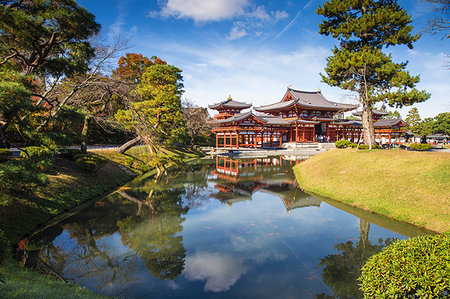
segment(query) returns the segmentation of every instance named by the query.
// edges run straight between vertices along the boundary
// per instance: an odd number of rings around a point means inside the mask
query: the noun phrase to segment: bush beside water
[[[382,252],[371,257],[362,268],[362,273],[359,279],[362,282],[361,289],[364,293],[365,298],[439,298],[450,296],[450,240],[449,236],[443,235],[429,236],[421,236],[406,240],[397,241],[385,248]]]

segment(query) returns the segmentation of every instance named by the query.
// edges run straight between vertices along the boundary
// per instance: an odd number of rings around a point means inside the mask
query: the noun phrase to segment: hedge
[[[346,148],[352,144],[353,143],[347,140],[339,140],[335,142],[336,149],[337,148],[341,148],[339,149]]]
[[[361,282],[361,289],[364,293],[364,298],[440,298],[450,296],[450,237],[445,235],[439,235],[433,236],[430,235],[426,236],[421,236],[406,240],[397,241],[383,249],[383,251],[369,258],[363,267],[361,275],[359,279]]]
[[[432,147],[432,145],[428,144],[411,144],[410,147],[410,149],[419,151],[423,151],[430,150]]]

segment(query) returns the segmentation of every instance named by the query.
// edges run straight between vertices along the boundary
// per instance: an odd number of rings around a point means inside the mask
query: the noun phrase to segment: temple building
[[[355,141],[361,138],[362,125],[360,120],[343,120],[343,113],[357,109],[358,105],[344,104],[330,101],[325,98],[320,91],[300,91],[288,87],[280,102],[268,105],[253,108],[254,111],[242,111],[252,107],[251,104],[233,100],[231,96],[226,100],[208,107],[219,112],[214,116],[212,132],[216,135],[216,148],[248,148],[281,147],[293,143],[316,142],[318,138],[327,142],[333,142],[337,140],[344,139]],[[373,115],[376,131],[380,137],[397,135],[401,133],[406,125],[401,119],[397,120],[379,119],[387,113],[373,109]],[[353,114],[359,116],[360,112]]]

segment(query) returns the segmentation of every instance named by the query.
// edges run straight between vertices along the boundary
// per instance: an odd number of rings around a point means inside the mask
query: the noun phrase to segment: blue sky
[[[249,102],[256,106],[277,102],[284,95],[287,86],[302,90],[321,90],[327,99],[344,103],[356,103],[355,96],[347,91],[321,83],[320,73],[326,65],[326,57],[331,55],[331,49],[336,41],[332,38],[319,35],[318,28],[321,18],[313,12],[324,0],[297,1],[289,0],[100,0],[79,0],[80,4],[96,15],[98,21],[102,26],[104,38],[109,39],[116,34],[130,39],[128,52],[141,53],[148,57],[157,56],[183,70],[185,90],[183,97],[193,100],[198,106],[205,107],[209,104],[221,101],[231,95],[235,100]],[[450,75],[449,40],[443,40],[441,35],[423,34],[412,50],[403,45],[389,48],[396,62],[409,61],[407,69],[414,75],[420,74],[421,79],[417,87],[433,94],[427,102],[414,105],[422,117],[432,117],[440,113],[450,111]],[[406,1],[398,1],[411,14],[415,34],[424,29],[427,18],[432,17],[432,7],[422,0]],[[404,118],[411,106],[399,110]]]

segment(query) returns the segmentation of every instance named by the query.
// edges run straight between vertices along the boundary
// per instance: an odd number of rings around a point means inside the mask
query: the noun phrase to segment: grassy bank
[[[330,151],[317,155],[294,167],[295,172],[299,186],[308,191],[354,206],[378,213],[441,233],[450,231],[450,157],[449,153],[423,152],[411,152],[396,150],[356,151],[352,149]]]
[[[68,210],[88,200],[104,194],[125,183],[133,177],[131,173],[128,173],[121,169],[116,163],[108,162],[94,174],[88,173],[76,163],[67,159],[56,158],[54,167],[46,174],[47,180],[45,185],[34,187],[32,191],[21,192],[16,195],[6,194],[0,193],[0,228],[4,230],[9,241],[13,244],[18,242],[21,238],[41,224],[63,212]]]
[[[3,229],[10,244],[15,244],[29,233],[70,215],[72,211],[93,199],[103,196],[129,181],[134,177],[150,170],[147,150],[143,147],[135,147],[123,155],[112,150],[94,152],[108,159],[106,163],[94,173],[86,172],[82,166],[74,161],[57,157],[52,167],[46,170],[41,185],[37,179],[29,186],[22,190],[14,190],[14,180],[11,184],[14,192],[0,192],[0,233]],[[12,258],[8,258],[5,265],[0,266],[0,298],[57,298],[65,296],[69,298],[103,298],[78,286],[55,280],[28,269],[20,268]],[[200,153],[186,149],[165,149],[165,154],[179,157],[180,161],[198,157]],[[25,162],[18,159],[10,162],[8,167]],[[33,176],[36,171],[32,169],[30,172],[20,171],[27,176]],[[7,170],[6,165],[0,163],[0,171]],[[1,248],[0,248],[0,264],[1,260]]]
[[[0,298],[81,298],[106,298],[106,297],[96,294],[77,285],[68,283],[50,278],[31,270],[20,268],[14,260],[9,260],[4,266],[0,267],[0,279],[4,282],[0,282]]]

